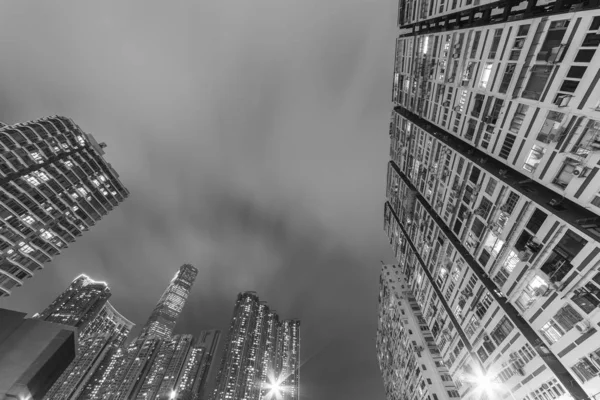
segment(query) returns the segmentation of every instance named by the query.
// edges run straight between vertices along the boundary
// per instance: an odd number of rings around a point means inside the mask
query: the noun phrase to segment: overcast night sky
[[[209,328],[227,329],[237,292],[253,290],[283,317],[302,320],[301,397],[307,399],[384,400],[383,387],[376,360],[375,341],[380,260],[393,260],[383,229],[383,219],[396,11],[397,0],[251,0],[46,2],[21,0],[0,2],[0,121],[11,124],[54,114],[69,116],[85,131],[108,144],[106,158],[119,173],[131,196],[9,298],[0,300],[0,306],[32,313],[43,309],[80,272],[109,283],[116,308],[140,327],[179,266],[189,261],[201,271],[176,331],[190,333]]]

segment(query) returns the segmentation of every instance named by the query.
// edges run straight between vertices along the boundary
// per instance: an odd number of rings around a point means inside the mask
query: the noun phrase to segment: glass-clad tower
[[[600,8],[597,1],[558,1],[534,0],[510,2],[480,1],[408,0],[399,2],[398,23],[400,30],[396,45],[392,94],[393,108],[389,132],[391,145],[383,225],[406,280],[402,283],[413,293],[428,328],[462,399],[563,399],[588,400],[600,391],[600,196],[600,100],[599,81]]]
[[[56,116],[23,123],[0,126],[0,297],[9,295],[15,286],[19,286],[37,270],[51,260],[127,197],[129,193],[120,181],[116,172],[104,158],[104,143],[97,143],[93,136],[82,131],[71,119]]]
[[[243,292],[238,295],[220,367],[217,374],[215,391],[213,396],[214,400],[254,400],[267,399],[274,395],[279,399],[294,400],[299,399],[300,337],[300,320],[280,321],[278,315],[259,299],[255,292]]]
[[[189,264],[183,264],[180,268],[159,300],[156,306],[142,330],[140,337],[155,337],[165,339],[171,335],[176,324],[177,319],[182,311],[198,272],[196,268]]]

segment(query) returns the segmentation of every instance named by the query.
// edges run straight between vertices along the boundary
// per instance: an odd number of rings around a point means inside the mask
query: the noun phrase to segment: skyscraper
[[[390,126],[391,145],[384,224],[400,268],[424,318],[462,399],[499,398],[537,399],[548,398],[584,400],[596,394],[600,385],[600,331],[600,272],[597,266],[600,259],[600,181],[596,176],[600,168],[598,75],[600,11],[596,2],[535,1],[514,3],[419,1],[399,1],[398,23],[401,31],[397,40],[392,99],[395,105]]]
[[[81,333],[91,321],[95,319],[107,302],[111,295],[110,289],[106,283],[95,281],[83,274],[73,280],[69,287],[62,293],[43,311],[33,317],[46,321],[77,327]]]
[[[68,118],[55,116],[34,121],[0,127],[0,178],[0,270],[0,297],[10,295],[12,288],[22,285],[24,279],[31,277],[36,270],[41,268],[77,237],[87,230],[128,196],[129,192],[120,181],[116,172],[103,158],[105,144],[96,142],[94,137],[84,132]]]
[[[300,340],[300,320],[279,321],[278,315],[259,299],[255,292],[245,292],[238,295],[220,367],[217,376],[214,400],[256,400],[274,398],[289,400],[297,400],[299,396]]]
[[[183,264],[180,268],[159,300],[156,306],[142,330],[140,337],[149,337],[151,336],[165,339],[170,337],[176,324],[177,319],[182,311],[198,272],[196,268],[189,264]]]
[[[207,375],[212,363],[212,357],[220,337],[220,331],[204,331],[198,338],[191,335],[173,335],[173,330],[186,301],[198,271],[193,265],[183,264],[161,297],[139,336],[125,349],[111,351],[90,378],[79,399],[127,400],[132,399],[148,400],[161,399],[197,400],[199,393],[203,391]]]
[[[446,367],[433,335],[428,327],[415,297],[407,283],[406,276],[397,265],[383,265],[380,278],[379,313],[376,344],[378,360],[383,377],[387,400],[408,399],[415,395],[418,399],[436,398],[440,400],[448,400],[459,397],[459,393]]]
[[[106,283],[95,281],[85,275],[81,275],[74,279],[68,288],[62,293],[41,313],[33,317],[44,321],[68,325],[78,328],[79,345],[77,355],[48,392],[45,398],[49,400],[63,400],[76,399],[78,395],[97,368],[112,349],[123,344],[134,324],[125,318],[108,302],[111,292]]]

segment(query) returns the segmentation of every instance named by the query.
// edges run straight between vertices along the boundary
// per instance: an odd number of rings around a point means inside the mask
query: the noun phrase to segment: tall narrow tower
[[[0,123],[0,297],[10,295],[12,289],[22,285],[24,280],[33,276],[34,271],[40,269],[92,226],[127,197],[129,193],[120,181],[117,173],[103,157],[105,144],[96,142],[94,137],[84,132],[68,118],[55,116],[28,122],[5,126]]]
[[[142,330],[140,337],[146,337],[153,336],[158,338],[165,339],[170,337],[176,324],[177,319],[182,311],[198,272],[196,268],[189,264],[183,264],[180,268],[161,297]]]
[[[275,311],[269,309],[268,305],[260,301],[255,292],[245,292],[238,295],[223,356],[217,377],[214,400],[257,400],[273,398],[288,400],[297,400],[299,396],[299,364],[300,341],[299,320],[280,321]]]

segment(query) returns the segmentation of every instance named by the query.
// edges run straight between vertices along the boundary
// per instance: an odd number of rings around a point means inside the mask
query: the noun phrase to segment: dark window
[[[483,250],[478,260],[480,264],[484,267],[486,266],[489,261],[491,255],[490,254],[490,253],[485,250]]]
[[[468,125],[467,130],[465,134],[465,138],[466,140],[470,140],[473,138],[476,126],[476,121],[472,119],[470,119],[468,123]]]
[[[527,250],[526,249],[526,244],[531,240],[533,236],[527,231],[524,230],[521,234],[514,246],[516,250],[521,251]]]
[[[600,43],[600,35],[595,33],[590,33],[588,34],[587,34],[582,44],[582,46],[587,47],[597,47]]]
[[[512,191],[509,195],[507,200],[505,204],[504,211],[508,213],[508,214],[512,214],[517,203],[518,203],[520,196],[513,192]]]
[[[485,97],[483,94],[476,94],[474,104],[473,111],[472,109],[471,115],[475,117],[479,117],[481,112]]]
[[[525,25],[521,25],[519,26],[517,36],[525,36],[528,34],[530,26],[531,25],[527,24]]]
[[[476,183],[479,179],[481,171],[479,168],[475,167],[473,167],[471,171],[471,173],[469,179],[471,182]]]
[[[580,66],[572,66],[569,70],[567,77],[574,78],[582,78],[587,68],[588,67]]]
[[[579,82],[580,81],[568,80],[564,80],[559,90],[565,92],[574,93],[578,86]]]
[[[600,17],[594,17],[594,18],[590,27],[590,30],[596,30],[600,29]]]
[[[532,215],[529,221],[526,226],[527,230],[528,229],[535,234],[537,233],[545,221],[547,217],[547,214],[539,209],[536,209]]]
[[[592,59],[594,55],[596,50],[589,49],[581,49],[577,54],[574,61],[577,62],[590,62]]]
[[[583,287],[575,290],[575,294],[572,298],[572,301],[585,312],[588,314],[595,310],[600,304],[600,290],[597,286],[590,282]]]
[[[507,134],[505,138],[504,142],[500,151],[499,156],[504,159],[507,159],[512,149],[516,136],[511,134]]]
[[[473,222],[471,230],[477,238],[480,238],[482,234],[485,227],[484,223],[479,219],[477,218],[475,218]]]
[[[512,63],[507,65],[505,72],[503,76],[499,90],[499,93],[506,93],[507,90],[509,86],[513,76],[516,68],[516,64]]]
[[[572,270],[573,266],[571,262],[588,242],[570,230],[568,230],[561,240],[552,250],[550,255],[541,268],[542,271],[547,274],[552,282],[560,282]]]
[[[453,231],[456,235],[459,235],[462,227],[462,223],[461,221],[457,219],[454,226]]]
[[[479,206],[475,212],[481,216],[482,218],[487,219],[488,216],[493,204],[490,200],[485,197],[482,197],[481,201],[479,205]]]
[[[488,355],[486,351],[482,345],[477,351],[477,355],[478,355],[482,362],[485,362],[489,356]]]
[[[496,327],[491,331],[490,335],[497,345],[499,345],[507,338],[510,333],[514,328],[514,325],[509,321],[508,317],[504,316],[500,321]]]
[[[481,35],[481,31],[476,31],[475,34],[472,47],[471,50],[470,58],[474,58],[476,57],[476,53],[480,39]],[[437,35],[436,38],[437,40]]]

